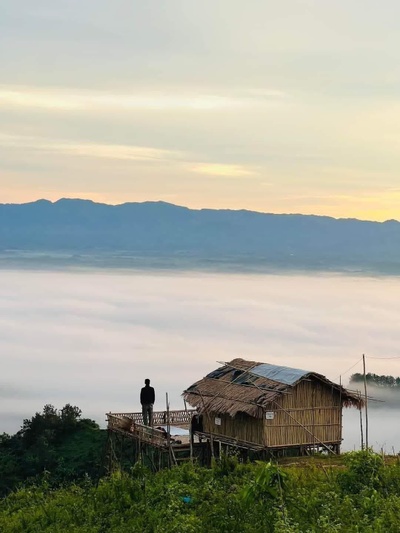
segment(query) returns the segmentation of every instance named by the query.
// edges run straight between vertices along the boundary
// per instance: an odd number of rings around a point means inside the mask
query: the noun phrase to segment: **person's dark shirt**
[[[140,400],[142,405],[154,404],[155,402],[155,392],[153,387],[147,385],[141,389]]]

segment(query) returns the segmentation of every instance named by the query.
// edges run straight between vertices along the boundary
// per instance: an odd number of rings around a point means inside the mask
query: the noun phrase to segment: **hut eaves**
[[[292,389],[302,380],[316,380],[339,392],[341,396],[342,404],[346,407],[354,406],[358,408],[362,407],[362,401],[359,395],[348,390],[339,385],[332,382],[322,375],[314,372],[247,360],[237,358],[223,365],[189,387],[183,394],[184,400],[197,409],[199,413],[224,413],[234,417],[237,413],[241,412],[257,418],[262,418],[264,411],[285,394],[290,394]]]

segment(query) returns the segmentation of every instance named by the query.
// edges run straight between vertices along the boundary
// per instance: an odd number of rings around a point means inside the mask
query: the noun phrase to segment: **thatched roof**
[[[262,418],[264,410],[271,408],[271,404],[280,400],[283,394],[288,394],[300,381],[313,379],[339,392],[344,406],[348,407],[353,406],[360,408],[362,404],[359,395],[345,389],[339,385],[332,382],[322,375],[313,372],[246,360],[238,358],[223,365],[189,387],[183,394],[185,401],[202,413],[210,412],[228,414],[232,417],[241,412],[257,418]]]

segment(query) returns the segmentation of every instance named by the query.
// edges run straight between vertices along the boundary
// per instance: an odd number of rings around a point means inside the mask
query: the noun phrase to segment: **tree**
[[[366,373],[366,379],[367,383],[379,387],[392,388],[396,388],[400,387],[400,377],[394,377],[390,375],[379,375],[372,373]],[[354,373],[350,379],[350,383],[359,384],[363,382],[364,378],[363,374],[359,373]]]
[[[55,484],[68,480],[75,480],[87,475],[96,475],[99,470],[106,432],[101,430],[95,421],[81,418],[82,412],[77,406],[66,404],[61,410],[57,410],[52,404],[46,404],[41,413],[37,412],[32,418],[23,420],[22,429],[12,436],[4,434],[0,436],[0,495],[4,494],[16,486],[18,482],[29,480],[41,475],[45,471],[50,472],[51,481]]]

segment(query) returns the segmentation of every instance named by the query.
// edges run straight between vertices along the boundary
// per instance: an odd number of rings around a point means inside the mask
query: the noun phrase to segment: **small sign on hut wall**
[[[265,419],[268,420],[273,420],[274,418],[275,413],[270,411],[269,411],[265,413]]]
[[[217,417],[215,417],[215,425],[216,425],[220,426],[221,424],[221,418]]]

